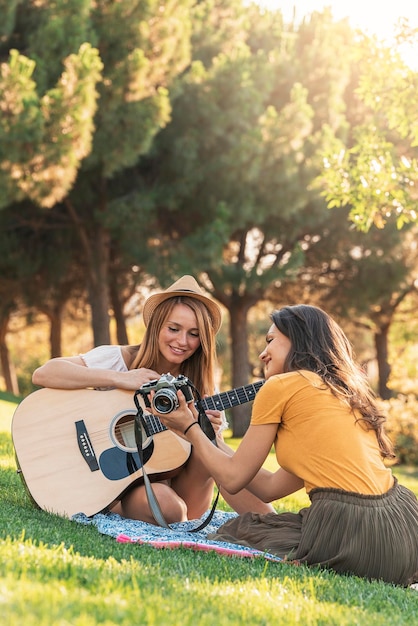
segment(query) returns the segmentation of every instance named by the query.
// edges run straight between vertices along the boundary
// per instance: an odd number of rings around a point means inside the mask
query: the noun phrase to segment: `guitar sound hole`
[[[135,446],[134,419],[130,416],[125,416],[124,418],[120,419],[116,425],[115,430],[115,435],[119,443],[124,447],[130,448],[134,448]]]
[[[136,413],[123,412],[116,415],[111,424],[111,439],[116,446],[128,452],[133,452],[137,451],[134,428],[135,422],[135,417]],[[147,445],[149,437],[146,434],[143,428],[142,429],[143,448]]]

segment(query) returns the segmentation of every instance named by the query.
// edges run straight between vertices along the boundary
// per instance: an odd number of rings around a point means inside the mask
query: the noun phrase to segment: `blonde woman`
[[[142,316],[147,330],[140,346],[99,346],[82,355],[52,359],[33,372],[33,384],[45,387],[62,389],[101,388],[116,388],[133,391],[167,373],[175,377],[183,375],[190,379],[201,396],[212,396],[215,392],[216,345],[214,340],[221,325],[221,311],[218,305],[205,295],[194,278],[186,275],[182,277],[164,291],[150,296],[145,303]],[[191,450],[191,454],[186,464],[170,479],[153,483],[153,489],[167,524],[199,518],[210,506],[213,495],[214,481],[202,462]],[[144,486],[136,483],[110,510],[125,517],[155,523]],[[223,491],[224,497],[237,512],[252,510],[266,512],[274,509],[245,491],[233,496]],[[220,411],[212,410],[206,412],[220,441],[224,417]]]

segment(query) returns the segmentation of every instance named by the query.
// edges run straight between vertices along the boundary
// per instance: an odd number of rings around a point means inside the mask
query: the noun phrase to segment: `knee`
[[[153,485],[154,492],[158,501],[161,511],[168,524],[173,523],[187,521],[188,517],[188,513],[187,506],[183,499],[169,486],[161,483],[157,483]]]
[[[113,511],[118,513],[126,518],[139,520],[154,524],[156,523],[149,504],[144,485],[133,489],[125,495],[120,503],[113,508]],[[168,524],[185,521],[187,520],[187,508],[186,504],[171,487],[163,483],[153,483],[152,487],[162,513],[165,519]]]

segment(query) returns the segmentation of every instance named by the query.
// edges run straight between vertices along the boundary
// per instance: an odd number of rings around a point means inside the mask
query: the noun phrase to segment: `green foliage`
[[[8,37],[12,31],[15,25],[16,15],[16,11],[18,6],[21,2],[21,0],[0,0],[0,13],[1,17],[0,22],[0,42],[4,37]]]
[[[17,156],[26,144],[37,143],[41,140],[42,120],[38,97],[36,93],[36,85],[32,78],[35,62],[19,54],[17,50],[11,50],[9,63],[1,65],[1,83],[2,105],[1,130],[4,138],[1,144],[1,155],[2,161],[8,157],[12,161],[17,160]]]
[[[192,24],[191,41],[193,52],[193,60],[199,62],[206,68],[210,67],[214,59],[221,53],[228,54],[241,47],[247,38],[251,21],[251,9],[245,11],[241,0],[203,0],[195,3],[192,9]],[[265,37],[260,47],[265,46]],[[275,32],[281,31],[279,27]]]
[[[98,166],[103,169],[102,174],[106,179],[137,162],[139,156],[147,152],[156,133],[167,124],[171,110],[168,89],[173,78],[183,69],[189,60],[189,0],[178,3],[172,0],[164,4],[164,10],[160,10],[160,4],[155,0],[148,2],[124,0],[116,3],[99,2],[93,16],[93,25],[104,66],[104,79],[100,89],[100,106],[97,117],[93,151],[85,164],[86,170],[95,170]]]
[[[383,404],[388,415],[387,431],[394,444],[397,459],[400,464],[408,464],[418,466],[418,422],[417,418],[418,412],[418,400],[415,395],[411,394],[407,396],[398,396],[387,401]]]
[[[315,190],[309,189],[309,183],[320,164],[315,153],[327,138],[316,118],[317,111],[310,102],[315,98],[304,85],[306,68],[299,59],[294,59],[296,36],[281,30],[272,15],[252,8],[247,16],[252,18],[251,29],[238,33],[237,23],[246,28],[243,11],[232,4],[227,12],[228,18],[235,9],[237,22],[223,21],[221,31],[216,28],[226,10],[223,3],[200,3],[197,13],[199,17],[194,24],[197,34],[203,29],[199,20],[213,10],[202,42],[194,37],[193,64],[174,90],[172,121],[157,137],[150,158],[145,158],[141,164],[146,184],[151,180],[153,196],[158,212],[158,222],[165,235],[160,238],[160,254],[168,262],[161,267],[163,276],[169,263],[180,272],[187,265],[208,272],[217,298],[227,291],[238,289],[242,296],[244,284],[249,299],[254,299],[255,286],[259,297],[273,280],[293,279],[295,268],[302,263],[301,243],[309,227],[318,228],[318,221],[325,219],[327,213]],[[280,56],[270,37],[263,48],[257,35],[266,30],[266,23],[274,25],[276,47],[283,40]],[[305,52],[310,65],[318,60],[307,55],[313,38],[319,49],[321,28],[314,24]],[[329,83],[323,80],[320,93],[328,93]],[[217,52],[209,63],[208,48]],[[293,61],[297,71],[287,71]],[[232,37],[235,45],[231,45],[226,32]]]
[[[358,93],[367,107],[381,116],[381,122],[386,123],[388,130],[397,132],[403,139],[409,138],[411,142],[411,147],[416,147],[418,143],[418,133],[411,110],[417,101],[417,95],[418,77],[416,72],[403,63],[396,49],[378,46],[373,40],[370,44],[369,58],[360,77]],[[408,26],[404,24],[398,36],[398,43],[401,43],[402,32],[408,32]],[[416,42],[418,31],[411,35],[411,40]],[[390,84],[388,89],[387,77],[386,72],[390,72]],[[378,73],[375,68],[379,68]]]
[[[405,397],[416,393],[418,386],[418,322],[415,314],[417,303],[417,293],[413,292],[409,297],[407,297],[397,313],[390,334],[390,354],[391,370],[389,384],[395,396],[399,394]]]
[[[132,251],[131,238],[112,240],[113,234],[127,231],[116,223],[117,212],[109,217],[109,203],[114,207],[124,205],[124,198],[114,196],[116,189],[122,197],[137,193],[137,178],[126,176],[126,169],[135,165],[140,155],[149,150],[155,134],[168,122],[170,114],[169,88],[173,79],[189,63],[190,49],[190,0],[170,0],[163,5],[155,0],[121,0],[117,2],[82,0],[59,0],[52,2],[21,0],[18,12],[10,17],[10,27],[2,41],[1,51],[10,53],[10,61],[2,64],[0,71],[0,208],[27,201],[60,213],[64,207],[72,223],[73,233],[78,239],[76,261],[68,262],[66,271],[73,276],[83,266],[83,287],[89,294],[95,343],[109,342],[109,309],[122,309],[126,291],[109,301],[110,284],[130,282],[122,277],[141,261]],[[137,208],[131,230],[139,232],[142,221]],[[64,303],[55,288],[55,316]],[[107,230],[106,223],[113,223],[113,230]]]
[[[352,148],[346,149],[340,144],[339,149],[335,145],[330,153],[324,153],[324,175],[318,180],[327,182],[324,194],[329,208],[349,205],[351,207],[349,216],[359,230],[366,232],[374,225],[382,229],[391,217],[395,219],[399,229],[407,223],[416,221],[415,203],[411,203],[411,189],[414,185],[415,172],[417,168],[417,159],[397,154],[397,148],[385,138],[384,133],[372,125],[358,128],[354,134],[356,142]]]
[[[47,91],[44,96],[38,97],[36,84],[32,77],[35,67],[35,62],[11,49],[9,63],[1,65],[0,84],[1,114],[0,123],[0,161],[2,165],[0,172],[0,208],[27,198],[44,207],[51,207],[63,198],[72,187],[81,161],[90,151],[94,126],[92,121],[96,106],[97,93],[96,86],[99,79],[102,65],[97,53],[89,44],[83,44],[77,54],[70,55],[64,62],[64,70],[55,87]]]
[[[97,47],[97,42],[94,37],[91,20],[92,4],[90,0],[56,0],[52,2],[21,2],[25,7],[25,13],[21,12],[18,24],[21,34],[23,34],[26,46],[36,63],[35,78],[40,94],[52,89],[61,75],[63,60],[79,49],[87,42],[93,47]]]
[[[406,66],[394,50],[376,44],[374,40],[364,38],[361,68],[356,96],[358,110],[363,109],[361,117],[358,113],[353,119],[353,128],[349,145],[335,145],[328,153],[324,152],[325,168],[320,180],[324,187],[324,195],[330,207],[349,205],[350,217],[357,227],[366,232],[373,224],[382,229],[391,217],[395,219],[399,229],[405,224],[417,221],[416,202],[418,136],[415,115],[417,103],[417,73]]]

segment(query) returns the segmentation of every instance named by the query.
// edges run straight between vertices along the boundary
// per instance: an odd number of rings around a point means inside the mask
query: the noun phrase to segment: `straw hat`
[[[143,319],[145,326],[147,326],[154,311],[159,304],[168,299],[180,296],[186,296],[200,301],[204,303],[211,317],[214,330],[216,334],[221,326],[221,311],[218,305],[204,294],[195,279],[189,275],[185,275],[179,279],[164,291],[150,296],[146,301],[143,308]]]

